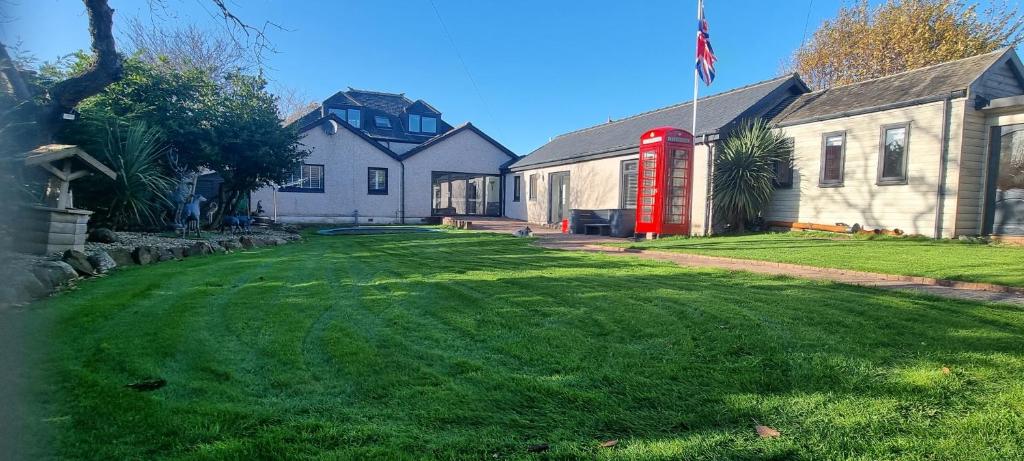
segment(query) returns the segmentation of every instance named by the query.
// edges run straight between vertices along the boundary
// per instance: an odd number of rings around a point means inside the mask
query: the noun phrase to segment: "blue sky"
[[[235,14],[256,25],[270,19],[288,29],[269,34],[278,53],[270,57],[268,75],[277,85],[295,88],[311,100],[320,100],[346,87],[404,93],[412,99],[422,98],[441,110],[446,120],[455,125],[470,121],[522,156],[558,134],[687,100],[692,97],[696,1],[505,1],[433,0],[456,45],[452,46],[429,0],[307,2],[303,1],[228,0]],[[788,0],[779,3],[760,0],[707,0],[705,7],[718,60],[718,76],[711,88],[701,87],[702,96],[777,76],[804,35],[805,21],[809,35],[822,20],[835,15],[841,0]],[[88,48],[87,20],[80,0],[4,0],[10,20],[0,25],[0,38],[6,43],[22,42],[20,46],[41,60],[50,60],[75,50]],[[195,23],[208,28],[221,27],[210,0],[163,0],[174,17],[163,19],[168,23]],[[127,17],[152,18],[147,0],[109,0],[115,11],[115,24]],[[458,48],[469,74],[453,48]]]

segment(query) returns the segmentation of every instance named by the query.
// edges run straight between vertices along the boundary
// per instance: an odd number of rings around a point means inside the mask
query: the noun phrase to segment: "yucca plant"
[[[755,219],[768,204],[774,191],[774,182],[777,162],[790,162],[790,145],[782,133],[762,118],[744,122],[726,138],[714,161],[713,186],[713,201],[716,212],[720,213],[736,230],[744,231],[746,221]]]
[[[118,174],[108,193],[107,220],[117,228],[135,226],[151,226],[159,223],[161,214],[170,204],[167,195],[173,184],[172,180],[165,174],[163,166],[160,162],[166,148],[159,130],[147,126],[144,122],[134,121],[125,123],[116,123],[107,126],[107,138],[102,150],[107,164]]]

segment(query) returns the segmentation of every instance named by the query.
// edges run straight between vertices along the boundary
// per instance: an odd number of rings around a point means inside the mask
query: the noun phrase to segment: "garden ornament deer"
[[[190,231],[194,231],[196,238],[201,238],[201,215],[200,204],[208,200],[200,194],[194,194],[189,199],[185,205],[184,210],[184,226],[182,238],[187,237]]]

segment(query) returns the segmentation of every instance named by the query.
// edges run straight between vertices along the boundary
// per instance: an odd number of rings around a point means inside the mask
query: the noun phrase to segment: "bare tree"
[[[126,51],[136,54],[148,62],[161,62],[178,70],[197,68],[205,71],[218,78],[222,77],[229,72],[239,70],[248,72],[253,69],[254,63],[249,50],[242,46],[229,35],[221,32],[205,30],[191,24],[183,27],[173,28],[164,27],[157,24],[144,24],[139,18],[131,18],[127,23],[122,34]]]
[[[309,98],[305,93],[300,91],[295,88],[281,85],[275,85],[274,93],[277,97],[278,112],[284,120],[284,124],[289,124],[300,118],[318,107],[320,103]]]

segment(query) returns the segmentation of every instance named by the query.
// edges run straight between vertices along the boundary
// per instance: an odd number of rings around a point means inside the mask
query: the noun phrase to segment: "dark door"
[[[549,223],[559,223],[568,218],[570,213],[569,196],[569,172],[558,172],[549,174]]]
[[[985,223],[983,231],[987,234],[998,235],[1024,235],[1024,124],[992,128],[991,136]]]

